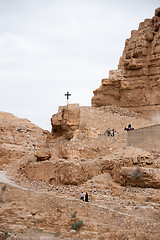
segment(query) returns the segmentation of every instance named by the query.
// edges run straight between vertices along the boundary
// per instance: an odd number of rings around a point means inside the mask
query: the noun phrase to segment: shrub
[[[151,200],[150,196],[149,198],[148,196],[145,201],[148,202]]]
[[[2,186],[2,191],[5,191],[6,190],[6,186],[4,186],[6,185]]]
[[[80,220],[76,222],[71,224],[72,229],[74,230],[78,230],[82,227],[83,223],[84,222]]]
[[[58,237],[62,234],[59,232],[57,232],[54,234],[56,238],[57,237]]]

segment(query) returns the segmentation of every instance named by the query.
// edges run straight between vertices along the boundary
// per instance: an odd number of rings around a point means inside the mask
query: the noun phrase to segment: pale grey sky
[[[90,106],[94,90],[100,86],[101,79],[108,77],[109,70],[117,69],[118,63],[123,50],[126,38],[129,38],[132,30],[137,29],[140,22],[147,18],[152,18],[156,8],[160,7],[159,0],[96,0],[0,0],[0,111],[10,112],[18,117],[27,118],[32,122],[42,128],[51,130],[50,117],[57,112],[59,106],[66,105],[66,99],[64,95],[68,90],[71,94],[70,103],[78,103],[82,106],[85,105]]]

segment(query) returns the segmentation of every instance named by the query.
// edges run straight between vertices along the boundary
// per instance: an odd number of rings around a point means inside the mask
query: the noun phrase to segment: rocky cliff
[[[0,112],[0,169],[2,169],[8,164],[14,161],[16,161],[24,156],[29,152],[33,152],[34,154],[35,149],[36,149],[45,145],[45,141],[47,136],[49,132],[42,129],[32,123],[28,120],[23,118],[24,119],[21,119],[17,117],[10,113],[2,112]]]
[[[160,8],[155,10],[155,16],[151,19],[146,19],[139,24],[138,30],[132,30],[130,38],[126,40],[124,50],[122,56],[119,61],[118,70],[110,71],[108,79],[103,79],[100,88],[94,91],[94,96],[92,99],[92,106],[115,105],[119,106],[126,107],[139,112],[146,113],[150,112],[152,115],[156,112],[160,112],[160,94],[159,96],[160,88]]]

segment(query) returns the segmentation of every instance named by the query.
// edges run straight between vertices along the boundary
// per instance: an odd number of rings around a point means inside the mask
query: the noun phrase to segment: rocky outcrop
[[[128,167],[122,167],[120,172],[121,176],[121,183],[126,186],[127,185],[143,187],[149,187],[160,188],[160,173],[159,169],[148,168],[140,167],[134,167],[136,168]]]
[[[119,61],[118,70],[110,71],[109,78],[107,79],[103,79],[100,88],[94,91],[94,96],[92,99],[92,106],[112,105],[111,104],[115,105],[129,108],[136,111],[144,113],[149,111],[153,114],[155,110],[160,111],[160,98],[159,94],[160,88],[160,7],[155,12],[155,16],[151,19],[147,19],[140,23],[138,30],[132,30],[130,38],[126,40],[124,49],[123,54]]]
[[[93,176],[98,175],[96,174],[101,173],[99,164],[94,166],[94,167],[86,163],[80,163],[75,161],[69,161],[62,159],[58,159],[60,160],[54,161],[36,162],[29,162],[26,164],[21,164],[18,169],[17,173],[21,175],[25,175],[28,179],[39,181],[44,181],[49,184],[55,184],[74,185],[78,185],[82,183]]]
[[[45,161],[50,159],[51,158],[51,154],[48,148],[42,148],[38,150],[34,153],[34,158],[35,156],[36,161]]]
[[[51,119],[52,130],[51,133],[52,137],[56,138],[61,136],[65,136],[67,139],[71,139],[73,136],[74,131],[79,128],[80,118],[80,112],[79,105],[77,104],[68,104],[68,105],[63,107],[59,107],[59,109],[58,113],[53,115]]]
[[[121,88],[121,83],[123,79],[122,70],[111,70],[109,73],[109,78],[107,79],[103,79],[101,85],[98,89],[94,91],[94,96],[92,99],[92,105],[98,107],[108,105],[115,105],[120,106],[121,91],[120,86]]]
[[[4,112],[0,112],[0,169],[5,167],[5,165],[21,158],[29,152],[33,152],[38,148],[44,146],[46,143],[46,137],[48,136],[49,132],[40,128],[37,126],[33,124],[28,120],[26,119],[22,119],[17,117],[12,114]]]
[[[140,150],[128,146],[128,149],[124,150],[119,151],[118,153],[101,158],[96,159],[62,159],[54,160],[53,158],[47,159],[50,155],[44,152],[44,156],[42,152],[35,162],[30,155],[26,156],[20,161],[16,163],[10,168],[8,168],[8,172],[12,176],[17,175],[17,177],[24,176],[31,180],[41,181],[54,185],[58,184],[69,185],[79,185],[96,176],[103,173],[110,173],[113,180],[123,185],[126,182],[129,186],[131,181],[125,181],[123,180],[128,177],[128,175],[123,177],[123,169],[129,169],[134,172],[135,166],[139,166],[140,169],[146,169],[145,172],[149,171],[149,175],[143,174],[145,177],[145,183],[137,178],[139,185],[134,180],[133,185],[134,186],[135,182],[138,186],[144,187],[148,186],[158,188],[159,186],[158,179],[155,184],[155,178],[151,177],[155,172],[159,171],[160,163],[159,157],[157,157],[153,154]],[[134,177],[130,179],[135,180]],[[36,152],[35,155],[39,155]],[[148,185],[146,183],[150,182]]]

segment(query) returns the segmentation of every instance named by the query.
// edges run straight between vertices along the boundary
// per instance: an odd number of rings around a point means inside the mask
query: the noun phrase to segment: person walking
[[[85,202],[88,202],[88,193],[86,191],[85,198]]]
[[[83,202],[84,200],[84,195],[82,191],[81,196],[81,198],[80,198]]]

